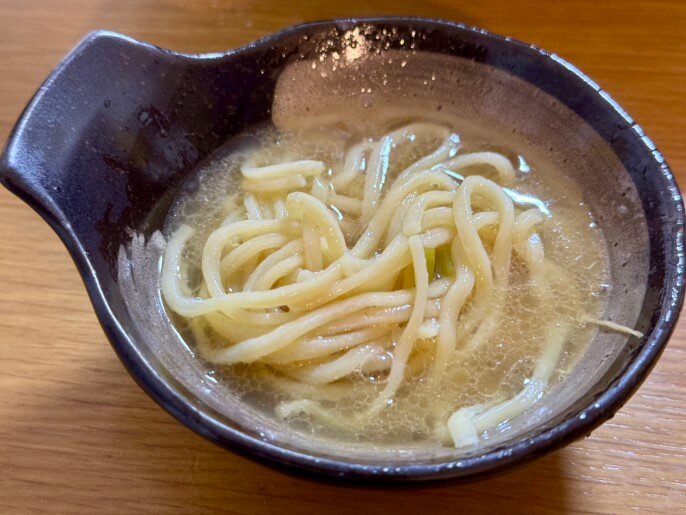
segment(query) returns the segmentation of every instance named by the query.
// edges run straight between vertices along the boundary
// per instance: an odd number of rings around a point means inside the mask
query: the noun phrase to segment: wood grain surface
[[[430,513],[438,511],[579,512],[623,513],[635,509],[667,513],[686,512],[686,318],[681,322],[660,362],[640,390],[614,418],[585,439],[512,473],[478,483],[389,490],[320,484],[286,476],[219,449],[185,428],[148,398],[123,369],[99,327],[75,267],[55,234],[27,207],[3,189],[0,193],[0,512],[10,513],[45,510],[66,512],[179,511],[254,513],[326,513],[333,512]],[[303,1],[253,0],[0,0],[0,142],[5,140],[26,102],[61,57],[88,31],[104,27],[169,48],[191,52],[218,51],[234,47],[289,24],[339,16],[386,14],[410,14],[450,18],[534,43],[569,60],[596,79],[640,123],[664,153],[683,188],[686,184],[686,1],[584,1],[460,2],[449,0],[404,2],[388,0]]]

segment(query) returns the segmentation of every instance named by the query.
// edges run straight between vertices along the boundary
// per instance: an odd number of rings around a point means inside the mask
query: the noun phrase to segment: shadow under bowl
[[[472,479],[511,468],[582,437],[613,415],[645,378],[662,351],[676,323],[684,294],[683,209],[680,192],[663,158],[637,124],[597,84],[563,59],[520,42],[447,21],[413,18],[378,18],[316,22],[292,27],[235,50],[219,54],[183,55],[106,32],[92,33],[72,51],[44,83],[19,119],[0,161],[0,180],[38,212],[61,237],[78,266],[100,321],[113,346],[133,377],[156,401],[187,426],[220,445],[271,464],[324,477],[387,482],[436,479]],[[507,431],[470,453],[440,448],[407,453],[387,449],[370,453],[363,448],[321,441],[284,428],[241,403],[222,385],[207,381],[208,366],[180,347],[169,328],[136,312],[137,294],[151,303],[160,302],[154,280],[145,287],[131,279],[135,270],[148,268],[155,277],[160,249],[147,245],[162,228],[170,206],[184,182],[202,167],[202,161],[245,128],[271,120],[278,125],[300,117],[323,116],[338,109],[364,109],[379,101],[437,116],[454,112],[465,120],[476,120],[522,143],[523,153],[562,171],[577,184],[607,243],[613,285],[606,316],[616,322],[636,327],[646,335],[639,340],[607,333],[599,334],[570,376],[533,411],[513,421]]]

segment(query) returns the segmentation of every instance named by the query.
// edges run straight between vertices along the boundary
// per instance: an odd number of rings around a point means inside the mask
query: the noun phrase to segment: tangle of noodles
[[[285,418],[305,415],[337,428],[363,427],[392,406],[402,389],[417,387],[417,377],[426,379],[420,386],[439,393],[447,379],[492,341],[500,326],[507,322],[508,298],[514,266],[526,270],[529,294],[540,307],[553,302],[555,285],[564,282],[569,295],[579,295],[566,271],[547,258],[539,230],[552,215],[524,204],[511,188],[518,176],[510,160],[497,152],[460,152],[460,138],[445,127],[431,123],[413,123],[376,138],[352,143],[338,164],[309,159],[261,164],[249,158],[242,167],[242,193],[233,195],[225,205],[224,218],[205,240],[199,265],[202,278],[197,288],[190,286],[182,256],[195,231],[183,224],[172,235],[164,256],[161,280],[164,301],[175,313],[190,320],[195,343],[202,356],[211,363],[251,367],[289,395],[276,406],[277,415]],[[542,335],[524,387],[507,398],[495,396],[472,405],[450,406],[434,418],[435,432],[459,446],[478,444],[481,434],[531,407],[540,399],[553,376],[573,327],[568,322],[548,325]],[[391,174],[397,157],[421,140],[437,144]],[[338,410],[335,403],[353,392],[369,400],[351,412]],[[589,315],[577,324],[593,323],[641,337],[639,332]]]

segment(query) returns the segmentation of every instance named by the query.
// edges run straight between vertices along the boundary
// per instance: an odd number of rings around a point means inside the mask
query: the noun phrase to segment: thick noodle
[[[226,203],[223,221],[205,239],[200,266],[202,283],[191,286],[182,255],[194,231],[184,224],[172,234],[164,257],[161,282],[164,300],[175,313],[190,320],[197,347],[206,360],[221,365],[247,364],[290,396],[276,407],[277,416],[288,418],[304,414],[336,428],[362,427],[394,402],[398,392],[418,376],[426,376],[430,388],[439,391],[449,369],[489,341],[504,317],[513,259],[525,266],[536,302],[548,303],[552,281],[564,280],[564,272],[547,258],[537,229],[551,214],[519,203],[520,197],[509,188],[517,177],[509,158],[494,152],[460,153],[460,138],[445,126],[422,122],[404,126],[380,137],[351,144],[340,164],[307,159],[256,166],[251,158],[242,167],[242,193]],[[484,432],[534,406],[549,385],[571,328],[552,324],[545,336],[526,387],[511,397],[455,408],[451,415],[436,420],[436,433],[450,436],[455,446],[476,445]],[[396,153],[420,140],[434,141],[437,145],[394,175],[390,174]],[[373,397],[366,407],[352,414],[339,412],[330,402],[362,390]],[[637,331],[589,317],[581,323],[593,323],[639,336]],[[345,241],[352,224],[361,227],[351,248]]]

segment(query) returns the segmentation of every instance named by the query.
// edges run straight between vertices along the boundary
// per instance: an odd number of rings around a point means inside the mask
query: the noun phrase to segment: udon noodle
[[[274,408],[277,416],[286,419],[306,418],[343,431],[360,431],[403,399],[402,391],[415,388],[438,393],[486,347],[494,345],[513,315],[510,304],[513,290],[526,302],[529,317],[546,312],[563,296],[582,298],[584,294],[568,270],[547,257],[540,228],[556,215],[527,201],[512,188],[519,174],[508,157],[493,151],[462,151],[460,137],[442,124],[417,122],[380,136],[347,143],[344,155],[333,163],[302,157],[265,162],[264,154],[247,155],[241,167],[241,191],[228,196],[221,221],[203,238],[198,281],[188,273],[185,252],[195,233],[191,225],[179,225],[169,240],[163,260],[162,293],[168,308],[189,322],[195,344],[203,358],[218,365],[241,366],[265,377],[283,394]],[[469,405],[452,405],[445,397],[439,405],[424,407],[429,429],[436,437],[460,447],[479,444],[480,435],[532,407],[549,387],[572,333],[591,322],[639,336],[637,332],[597,319],[599,314],[580,311],[540,322],[526,378],[518,391],[483,398]],[[346,404],[351,395],[365,401]],[[403,168],[392,172],[403,159]]]

